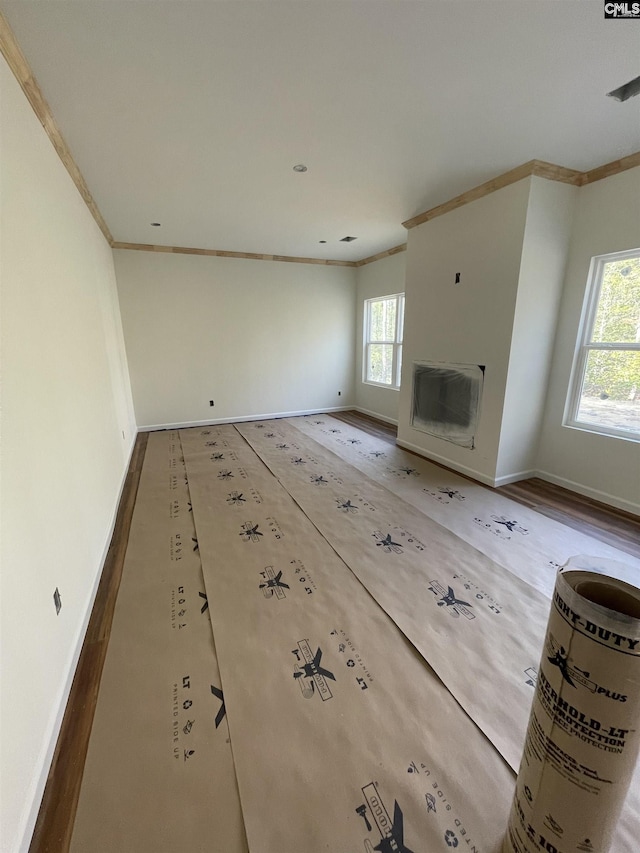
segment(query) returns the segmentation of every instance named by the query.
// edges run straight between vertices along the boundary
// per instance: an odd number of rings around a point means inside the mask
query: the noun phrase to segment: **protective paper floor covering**
[[[376,603],[232,426],[181,432],[203,568],[219,660],[247,835],[252,853],[286,853],[402,851],[435,853],[457,847],[478,853],[497,853],[502,842],[515,775]]]
[[[247,850],[208,611],[194,529],[178,434],[165,432],[150,434],[90,741],[71,845],[73,853],[166,853],[223,850],[227,853],[243,853]]]
[[[229,426],[182,431],[192,494],[187,491],[177,432],[151,434],[100,693],[72,846],[73,852],[247,851],[226,725],[228,719],[251,852],[286,853],[401,851],[435,853],[452,849],[498,853],[504,836],[515,776],[435,675],[235,430]],[[636,853],[640,827],[640,775],[637,771],[611,853]],[[423,498],[445,513],[455,531],[454,514],[471,510],[471,495],[465,501],[441,492],[431,479]],[[361,461],[362,445],[348,443],[343,434],[367,444],[370,437],[326,416],[326,426],[344,431],[319,436],[323,441],[345,440],[339,449]],[[488,534],[479,526],[476,535],[514,555],[511,570],[529,572],[525,550],[492,532],[506,526],[496,521]],[[390,458],[372,456],[391,488],[425,486],[414,474],[386,472]],[[487,676],[485,667],[471,671],[463,648],[449,646],[449,667],[462,669],[470,683]],[[357,477],[360,512],[371,499],[366,479]],[[285,423],[271,420],[255,432],[273,438]],[[207,619],[211,615],[223,684],[221,685]],[[489,512],[475,494],[472,511],[481,518]],[[343,504],[336,517],[358,514]],[[190,499],[198,531],[198,542],[190,518]],[[312,521],[316,518],[315,500],[307,508]],[[314,496],[327,486],[311,484]],[[197,546],[203,555],[204,587]],[[337,461],[340,475],[351,468]]]
[[[271,422],[237,425],[239,429],[343,559],[439,675],[455,697],[514,768],[519,765],[548,611],[548,600],[530,586],[380,486],[289,425]],[[632,793],[621,833],[637,831],[640,811],[640,785]]]
[[[640,559],[551,519],[496,492],[471,481],[335,418],[325,415],[295,418],[274,422],[278,426],[290,424],[402,498],[547,595],[552,595],[557,570],[571,555],[586,553],[624,562],[637,570],[640,578]]]
[[[518,769],[533,690],[532,683],[549,610],[544,596],[432,520],[289,425],[260,430],[254,423],[237,427],[350,568],[428,662],[514,770]],[[465,666],[452,666],[452,655],[464,655]]]

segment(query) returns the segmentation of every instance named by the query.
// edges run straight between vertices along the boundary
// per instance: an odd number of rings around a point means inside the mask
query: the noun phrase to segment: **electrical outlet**
[[[54,590],[53,598],[56,610],[56,614],[59,615],[62,605],[61,596],[58,588],[56,587],[55,592]]]
[[[210,407],[213,407],[214,406],[214,402],[215,401],[211,400],[209,402]]]

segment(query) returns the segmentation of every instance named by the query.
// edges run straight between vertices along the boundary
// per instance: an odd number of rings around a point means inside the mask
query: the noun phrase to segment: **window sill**
[[[373,387],[381,388],[390,390],[399,391],[401,386],[390,385],[382,383],[378,383],[368,380],[363,380],[362,383]]]
[[[563,423],[563,427],[592,434],[604,438],[610,438],[617,439],[634,443],[640,443],[640,434],[623,431],[606,430],[600,425],[583,422],[576,422],[572,421]]]

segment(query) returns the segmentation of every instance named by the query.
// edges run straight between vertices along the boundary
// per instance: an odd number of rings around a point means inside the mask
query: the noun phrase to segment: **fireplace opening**
[[[411,425],[416,429],[466,448],[474,449],[485,367],[481,365],[471,365],[413,362],[413,387]]]

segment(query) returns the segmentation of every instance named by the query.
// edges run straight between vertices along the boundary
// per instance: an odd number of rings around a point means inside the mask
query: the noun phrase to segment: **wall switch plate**
[[[56,610],[56,614],[59,615],[62,605],[60,592],[56,586],[55,592],[54,590],[53,598]]]

